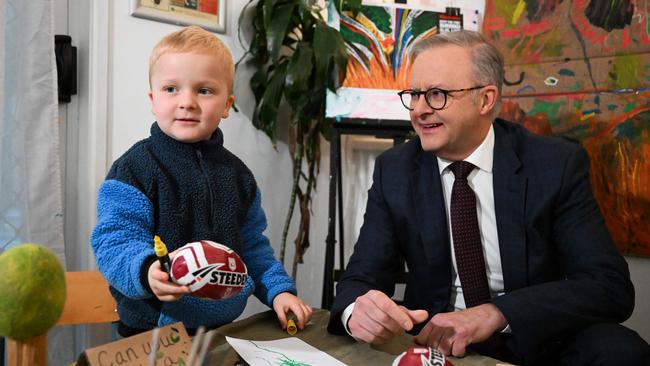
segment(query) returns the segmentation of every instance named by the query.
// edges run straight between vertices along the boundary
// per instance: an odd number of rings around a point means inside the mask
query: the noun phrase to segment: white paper
[[[269,341],[254,341],[236,338],[226,337],[227,341],[244,360],[251,366],[283,366],[287,365],[296,366],[346,366],[346,365],[324,352],[312,346],[298,338],[293,337]]]

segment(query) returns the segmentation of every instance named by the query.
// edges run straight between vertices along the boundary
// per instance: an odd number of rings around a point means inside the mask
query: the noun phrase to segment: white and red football
[[[439,350],[430,347],[422,346],[414,346],[416,347],[411,347],[397,357],[393,362],[392,366],[454,366]]]
[[[227,299],[237,295],[245,285],[247,277],[247,268],[238,254],[231,249],[221,244],[206,240],[189,243],[179,249],[173,259],[171,265],[171,277],[175,283],[188,286],[192,292],[193,296],[218,300]]]

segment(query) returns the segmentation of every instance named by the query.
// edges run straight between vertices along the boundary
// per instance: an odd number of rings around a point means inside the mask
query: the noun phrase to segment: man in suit
[[[328,329],[332,333],[347,334],[362,342],[382,343],[405,331],[412,332],[417,343],[433,346],[448,355],[463,356],[467,348],[503,360],[527,364],[606,365],[650,365],[650,347],[634,332],[617,323],[627,320],[634,307],[634,292],[626,263],[613,244],[590,188],[588,156],[579,144],[559,138],[543,137],[531,134],[522,127],[497,118],[504,73],[501,53],[478,33],[469,30],[437,35],[419,43],[412,53],[411,88],[400,93],[418,137],[385,152],[377,159],[361,233],[344,275],[339,282]],[[471,213],[454,220],[456,180],[472,189]],[[394,294],[395,276],[401,265],[400,257],[405,260],[409,274],[402,307],[389,298]],[[475,237],[479,269],[467,270],[468,251],[460,245]],[[469,166],[467,178],[460,177],[457,166]],[[465,230],[474,225],[475,234]]]

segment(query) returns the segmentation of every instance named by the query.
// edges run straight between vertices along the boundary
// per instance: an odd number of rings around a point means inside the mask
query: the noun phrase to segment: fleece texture
[[[116,300],[120,320],[127,326],[138,329],[147,329],[182,321],[187,328],[202,326],[212,328],[231,322],[243,312],[248,297],[253,294],[269,307],[277,294],[284,292],[296,293],[295,285],[282,266],[275,258],[268,239],[263,233],[266,228],[266,218],[261,205],[261,195],[250,170],[235,156],[223,147],[223,138],[220,130],[215,131],[210,140],[192,144],[179,142],[164,134],[155,122],[151,128],[151,136],[137,143],[114,163],[99,190],[98,199],[98,222],[91,236],[91,245],[99,268],[111,286],[110,290]],[[173,302],[161,302],[152,294],[146,279],[147,269],[154,259],[153,235],[159,235],[167,245],[169,253],[189,242],[209,240],[228,246],[239,254],[247,266],[249,277],[243,290],[236,296],[227,300],[210,300],[187,296]]]

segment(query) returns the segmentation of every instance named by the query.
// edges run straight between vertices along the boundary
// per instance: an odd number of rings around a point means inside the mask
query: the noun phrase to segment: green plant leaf
[[[262,98],[258,104],[257,122],[256,127],[258,127],[265,131],[271,138],[274,144],[276,141],[276,129],[278,108],[283,95],[288,63],[285,62],[274,69],[273,73],[270,73],[270,79]]]
[[[322,22],[316,24],[314,35],[314,52],[316,67],[316,83],[322,83],[326,85],[328,89],[335,92],[339,85],[342,74],[340,72],[345,72],[347,65],[347,54],[344,41],[340,33],[336,30]]]
[[[357,16],[357,15],[360,11],[362,6],[362,0],[338,0],[344,3],[340,8],[336,7],[339,12],[342,10],[351,12],[353,18]]]
[[[297,47],[289,63],[285,83],[285,96],[290,105],[295,106],[304,97],[305,93],[309,92],[309,83],[313,70],[313,52],[312,48],[308,42],[300,42]]]
[[[303,253],[309,245],[310,205],[312,192],[315,188],[320,156],[320,135],[324,134],[327,139],[333,120],[324,118],[326,89],[335,91],[345,76],[348,59],[344,40],[340,33],[327,25],[322,15],[314,5],[315,0],[257,0],[251,23],[254,31],[247,55],[250,63],[256,70],[250,81],[256,102],[253,120],[254,125],[265,132],[275,144],[278,123],[287,123],[292,140],[287,142],[292,150],[293,178],[289,208],[284,224],[279,256],[283,264],[286,241],[296,200],[299,201],[300,223],[295,241],[295,252],[292,274],[296,275],[296,264],[302,262]],[[361,0],[327,0],[335,3],[329,9],[350,11],[356,17],[361,7]],[[290,121],[278,121],[278,109],[284,99],[290,108]]]
[[[250,85],[253,93],[255,97],[256,102],[260,101],[263,95],[266,88],[267,80],[266,68],[260,66],[250,79]]]
[[[270,28],[273,20],[274,12],[274,8],[278,0],[260,0],[258,5],[262,10],[262,19],[264,24],[264,28],[266,29]]]
[[[254,30],[252,38],[250,43],[249,50],[252,56],[252,60],[257,61],[258,65],[263,65],[267,62],[269,55],[267,47],[266,33],[266,29],[264,25],[264,13],[263,2],[260,0],[255,8],[251,23]]]
[[[287,34],[288,30],[293,28],[290,21],[296,5],[295,3],[276,5],[275,6],[276,0],[266,0],[264,7],[264,23],[266,27],[266,32],[267,48],[270,53],[271,59],[274,63],[278,58]],[[269,9],[268,3],[273,3],[273,8]],[[267,21],[268,17],[272,17]]]

